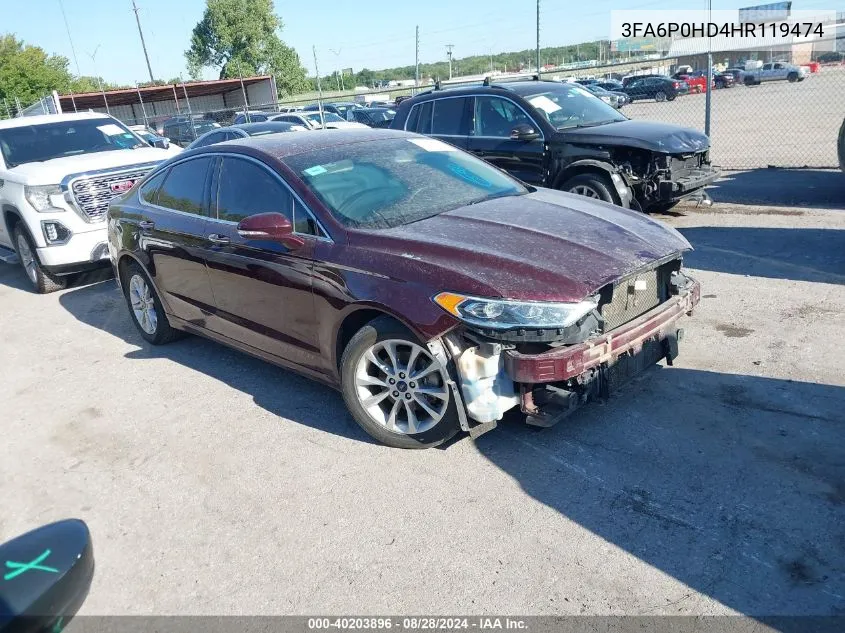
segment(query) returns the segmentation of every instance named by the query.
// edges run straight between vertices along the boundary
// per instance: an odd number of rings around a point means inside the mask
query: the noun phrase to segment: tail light
[[[673,82],[673,87],[675,88],[679,88],[680,84],[676,81],[677,82]]]

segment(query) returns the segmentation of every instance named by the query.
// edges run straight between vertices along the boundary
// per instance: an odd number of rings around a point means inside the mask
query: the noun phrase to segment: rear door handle
[[[152,221],[141,221],[138,225],[140,230],[143,231],[149,231],[155,228],[155,223]]]
[[[228,244],[231,242],[229,237],[217,234],[210,234],[207,239],[211,242],[215,244],[222,245]]]

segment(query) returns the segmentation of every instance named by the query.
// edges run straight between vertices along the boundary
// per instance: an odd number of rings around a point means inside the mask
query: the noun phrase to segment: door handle
[[[207,239],[211,242],[215,244],[221,245],[230,244],[230,238],[222,235],[216,234],[210,234]]]
[[[156,224],[152,221],[148,221],[144,220],[146,221],[140,221],[138,225],[140,230],[145,232],[154,229],[155,225]]]

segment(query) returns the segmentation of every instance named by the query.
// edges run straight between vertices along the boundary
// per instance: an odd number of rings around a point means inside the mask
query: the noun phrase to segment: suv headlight
[[[24,192],[26,198],[36,211],[41,212],[58,212],[66,210],[52,202],[52,196],[57,196],[61,197],[63,192],[59,185],[43,185],[39,186],[24,186]]]
[[[433,298],[434,302],[449,313],[467,323],[489,329],[535,328],[540,329],[564,328],[572,325],[597,307],[597,301],[588,299],[575,303],[558,303],[479,298],[444,291]]]

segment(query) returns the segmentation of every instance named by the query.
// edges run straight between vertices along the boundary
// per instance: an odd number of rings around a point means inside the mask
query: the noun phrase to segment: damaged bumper
[[[661,201],[670,202],[678,201],[691,196],[719,178],[721,174],[721,168],[708,165],[693,170],[689,170],[686,174],[672,178],[672,180],[664,180],[659,183],[659,197]]]
[[[540,353],[530,354],[504,348],[498,343],[482,343],[475,347],[464,348],[456,336],[448,335],[442,339],[457,367],[460,387],[453,385],[453,393],[458,401],[461,427],[475,437],[495,427],[506,411],[518,405],[528,424],[545,427],[554,425],[583,404],[597,397],[604,398],[617,387],[664,358],[670,363],[678,355],[678,341],[683,337],[677,323],[682,316],[690,314],[700,299],[700,284],[691,278],[683,276],[687,284],[681,292],[633,320],[607,333],[578,344],[555,348]]]
[[[505,371],[515,383],[548,383],[569,380],[603,363],[611,363],[624,354],[639,350],[646,341],[665,338],[674,328],[681,316],[690,312],[700,299],[700,285],[696,281],[684,295],[674,297],[626,324],[608,333],[580,344],[550,350],[540,354],[523,354],[515,350],[506,350],[503,356]]]

